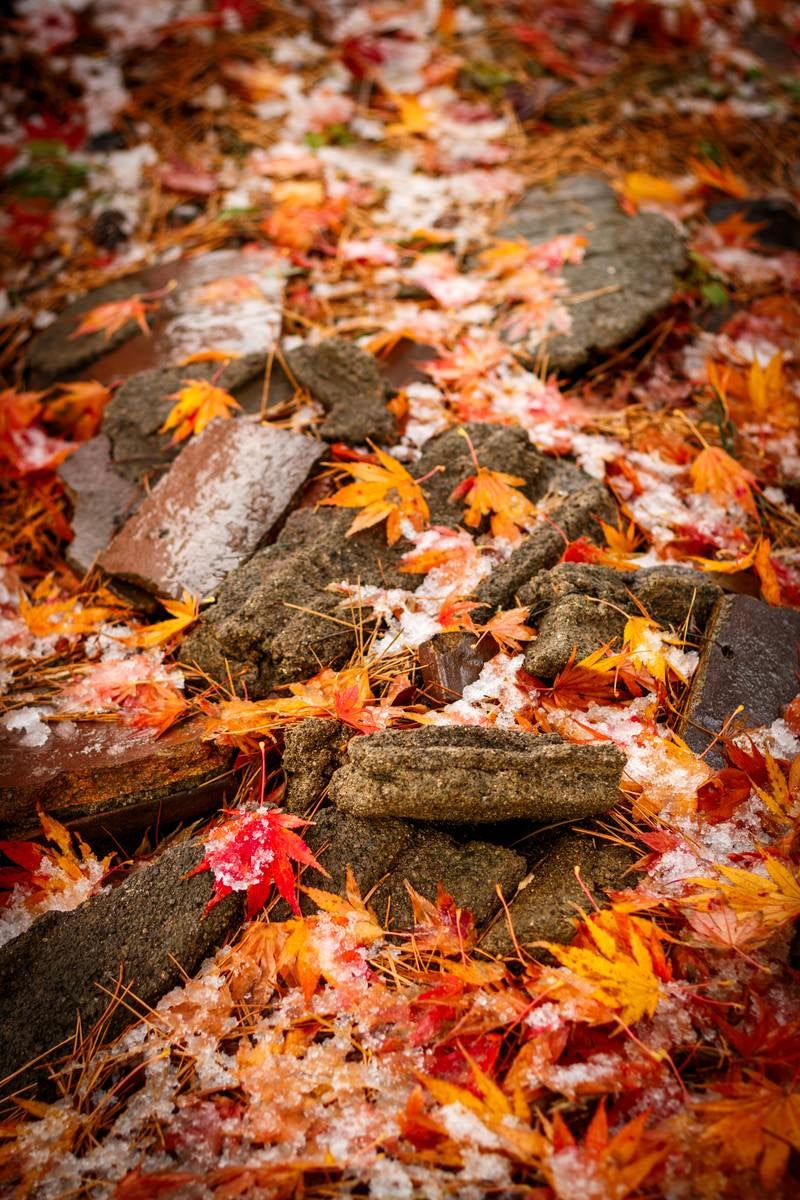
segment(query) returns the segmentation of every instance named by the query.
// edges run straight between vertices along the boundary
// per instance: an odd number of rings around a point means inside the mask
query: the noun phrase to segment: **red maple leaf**
[[[296,915],[300,915],[296,892],[296,882],[290,860],[310,866],[327,875],[306,844],[292,829],[308,825],[309,821],[277,810],[261,807],[255,810],[237,809],[225,811],[229,819],[212,831],[204,841],[206,853],[204,859],[189,875],[210,869],[214,877],[214,892],[206,907],[206,912],[233,891],[247,891],[247,916],[249,920],[263,906],[274,885]]]

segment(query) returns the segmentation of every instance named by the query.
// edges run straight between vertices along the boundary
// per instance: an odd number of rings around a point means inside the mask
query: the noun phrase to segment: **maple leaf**
[[[750,515],[757,518],[758,514],[752,491],[758,485],[755,476],[720,447],[706,446],[698,455],[689,470],[694,492],[709,493],[722,507],[727,507],[731,503],[735,503]]]
[[[586,917],[579,931],[587,945],[564,946],[548,942],[537,943],[550,951],[560,964],[570,973],[566,976],[554,971],[552,983],[557,992],[560,988],[582,995],[601,1009],[600,1021],[616,1016],[626,1025],[654,1015],[662,996],[661,981],[669,977],[669,969],[661,949],[662,932],[652,922],[611,909]]]
[[[475,627],[483,635],[490,635],[502,650],[508,653],[512,652],[516,654],[522,652],[522,643],[530,640],[536,636],[535,631],[524,622],[529,610],[525,607],[521,607],[499,612],[485,624]]]
[[[403,523],[407,521],[413,529],[420,531],[427,521],[429,509],[420,485],[397,459],[385,452],[373,447],[378,463],[353,463],[344,468],[356,481],[342,487],[336,494],[323,500],[320,504],[364,509],[354,520],[347,531],[349,537],[386,519],[387,544],[393,545],[401,536]]]
[[[52,898],[64,896],[80,881],[85,881],[87,890],[77,897],[75,901],[84,899],[98,885],[113,857],[109,855],[100,862],[77,834],[73,834],[56,820],[39,809],[38,815],[43,834],[52,846],[41,846],[35,842],[16,840],[0,840],[0,850],[17,866],[0,868],[0,892],[20,888],[23,894],[23,904],[34,911],[42,903],[57,907]],[[8,898],[0,896],[0,906]]]
[[[264,293],[255,280],[251,276],[239,274],[220,278],[210,282],[197,289],[194,295],[195,302],[206,305],[239,303],[249,299],[264,300]]]
[[[176,401],[159,431],[163,433],[174,429],[171,445],[176,444],[192,434],[198,434],[215,418],[231,418],[233,409],[241,407],[234,397],[225,390],[215,386],[209,380],[195,379],[188,379],[183,381],[184,386],[166,398]]]
[[[780,582],[771,555],[771,543],[769,539],[759,538],[755,548],[753,563],[754,569],[759,578],[762,596],[766,602],[772,605],[780,606],[782,602]]]
[[[666,1158],[670,1148],[666,1140],[655,1134],[648,1134],[646,1128],[649,1112],[642,1113],[610,1136],[603,1100],[598,1107],[581,1144],[576,1141],[557,1111],[550,1127],[551,1152],[544,1158],[541,1169],[559,1200],[576,1200],[575,1179],[582,1180],[581,1193],[586,1196],[604,1197],[608,1200],[622,1200],[633,1193],[637,1193],[648,1177]]]
[[[292,860],[314,868],[324,875],[329,874],[318,862],[305,842],[292,830],[312,823],[294,815],[263,807],[254,810],[238,809],[226,810],[226,820],[204,838],[205,855],[202,861],[189,875],[210,869],[214,877],[213,894],[206,907],[207,912],[231,892],[245,891],[247,895],[247,918],[251,919],[266,901],[274,885],[296,915],[300,914],[296,891],[296,883],[291,865]]]
[[[800,796],[797,792],[796,770],[794,764],[790,770],[789,781],[785,778],[778,763],[767,750],[764,754],[764,763],[769,789],[754,784],[754,790],[769,811],[782,822],[790,826],[799,817]]]
[[[387,135],[424,134],[430,130],[433,122],[433,115],[430,109],[422,104],[415,96],[390,93],[389,97],[399,112],[399,121],[386,126],[384,131]]]
[[[19,602],[20,615],[34,637],[46,637],[57,635],[69,637],[96,633],[102,625],[117,614],[118,610],[111,607],[96,605],[83,605],[79,596],[63,597],[57,592],[52,591],[52,580],[48,575],[37,587],[33,594],[33,603],[22,593]]]
[[[451,500],[464,499],[467,505],[463,519],[466,525],[477,529],[484,517],[489,516],[491,532],[495,537],[504,538],[514,545],[520,544],[522,531],[529,529],[536,523],[538,516],[536,506],[516,488],[526,483],[524,478],[492,470],[485,467],[478,467],[475,473],[459,484],[450,495]]]
[[[210,362],[222,362],[227,363],[242,356],[238,351],[215,348],[209,348],[192,353],[181,359],[178,365],[185,366],[201,363]]]
[[[760,941],[762,929],[760,918],[754,915],[740,915],[725,905],[720,905],[705,911],[693,911],[687,914],[687,922],[697,936],[697,944],[728,950],[741,950]]]
[[[762,1185],[771,1193],[778,1187],[787,1170],[791,1150],[800,1151],[800,1092],[793,1086],[787,1089],[761,1075],[751,1074],[746,1079],[714,1085],[714,1090],[721,1094],[720,1098],[701,1102],[697,1106],[703,1117],[712,1119],[702,1135],[703,1142],[714,1144],[722,1162],[735,1170],[757,1169]]]
[[[663,684],[669,672],[686,683],[687,679],[676,664],[676,657],[674,652],[684,645],[681,638],[669,635],[662,630],[653,622],[644,617],[630,617],[626,623],[623,636],[623,650],[627,652],[635,667],[643,669]]]
[[[415,891],[409,882],[405,880],[405,887],[411,903],[413,923],[412,935],[415,947],[445,954],[462,955],[475,942],[476,936],[472,913],[457,906],[453,898],[441,885],[437,883],[437,896],[435,904]]]
[[[594,704],[608,704],[620,699],[626,689],[635,695],[641,694],[640,682],[646,687],[653,682],[644,674],[640,681],[630,669],[630,661],[626,654],[608,654],[608,646],[603,646],[576,662],[575,646],[566,665],[549,686],[540,680],[533,679],[533,686],[538,690],[537,701],[547,708],[579,709],[584,710]]]
[[[149,728],[154,730],[157,737],[161,736],[180,718],[188,711],[188,704],[180,690],[168,683],[157,681],[142,684],[136,689],[135,696],[125,705],[126,713],[125,719],[127,724],[135,728]]]
[[[135,322],[143,334],[149,335],[150,331],[146,317],[147,312],[159,308],[159,301],[145,299],[143,294],[135,294],[125,299],[103,303],[93,308],[85,314],[74,331],[69,336],[69,340],[73,340],[81,336],[105,332],[107,340],[130,321]]]
[[[111,397],[111,389],[98,382],[93,380],[57,384],[59,394],[46,405],[46,421],[55,423],[60,430],[68,432],[79,442],[95,436],[99,429],[103,412]]]
[[[184,587],[181,600],[162,599],[160,603],[171,614],[170,618],[138,630],[129,636],[120,639],[124,644],[144,648],[150,648],[167,643],[181,634],[198,619],[200,600]]]
[[[695,876],[687,879],[687,883],[709,890],[712,896],[687,897],[681,902],[688,907],[697,906],[706,910],[714,899],[721,900],[736,914],[753,914],[759,917],[762,928],[762,940],[767,940],[776,929],[800,917],[800,879],[796,871],[775,856],[765,853],[762,857],[766,875],[740,868],[720,865],[716,868],[722,880]]]
[[[625,175],[620,194],[631,208],[636,209],[643,203],[654,203],[666,206],[676,206],[684,200],[684,190],[669,180],[642,171],[633,171]]]
[[[748,186],[727,164],[722,166],[707,160],[689,159],[689,166],[699,183],[725,193],[736,198],[745,198],[748,194]]]

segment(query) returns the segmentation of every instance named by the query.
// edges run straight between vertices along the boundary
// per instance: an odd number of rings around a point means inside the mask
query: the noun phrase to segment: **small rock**
[[[300,722],[287,728],[284,735],[283,769],[286,776],[286,788],[284,796],[284,808],[293,813],[306,813],[320,799],[334,771],[341,763],[341,758],[352,730],[347,731],[341,722],[331,719],[312,718]]]
[[[574,867],[579,867],[581,880],[599,905],[604,905],[607,891],[628,886],[626,875],[637,857],[632,850],[603,838],[569,831],[556,836],[532,871],[531,879],[510,902],[509,913],[519,945],[528,946],[535,941],[569,942],[574,935],[576,918],[589,907],[589,903],[575,876]],[[481,948],[493,955],[509,955],[515,951],[504,912],[481,939]]]
[[[128,223],[125,214],[118,210],[110,209],[99,214],[94,223],[90,236],[94,244],[102,248],[113,250],[122,243],[128,240],[129,236]]]
[[[628,615],[609,603],[576,593],[565,596],[551,605],[538,623],[538,635],[528,646],[525,656],[525,669],[531,674],[544,679],[553,679],[567,664],[573,654],[578,661],[605,645],[615,643],[618,650]]]
[[[156,739],[150,731],[130,729],[115,722],[52,722],[48,739],[39,747],[24,747],[5,730],[0,745],[0,835],[22,837],[39,832],[37,805],[61,822],[99,825],[107,819],[109,828],[148,824],[166,803],[163,819],[181,819],[187,815],[187,808],[219,795],[219,781],[230,765],[231,753],[200,739],[198,726],[190,721]]]
[[[145,1011],[197,969],[200,963],[243,919],[242,895],[230,895],[207,914],[203,911],[212,894],[212,877],[207,871],[187,879],[186,875],[201,861],[204,849],[193,842],[183,841],[166,849],[154,862],[141,866],[116,889],[98,894],[73,911],[45,913],[26,931],[0,949],[0,1021],[5,1035],[0,1042],[0,1079],[12,1074],[43,1053],[74,1035],[78,1019],[85,1034],[104,1013],[120,983],[131,990],[130,1001],[116,1005],[106,1032],[111,1038],[136,1019],[137,1000]],[[12,1081],[14,1089],[33,1081],[33,1070]]]
[[[573,595],[587,596],[611,604],[623,606],[630,602],[627,587],[633,577],[633,572],[620,572],[610,568],[590,564],[565,562],[558,564],[551,569],[537,573],[519,592],[520,601],[529,607],[531,619],[535,621],[553,605]]]
[[[550,371],[574,371],[596,352],[607,352],[634,336],[647,320],[669,303],[674,290],[674,277],[687,263],[684,242],[673,223],[658,215],[643,212],[632,217],[623,214],[613,191],[603,179],[589,175],[563,176],[550,191],[540,188],[529,190],[496,233],[499,237],[523,237],[535,245],[561,234],[580,234],[589,240],[581,264],[564,266],[562,274],[569,290],[565,301],[573,324],[569,333],[549,337],[543,345]]]
[[[228,572],[247,560],[283,519],[322,452],[319,443],[303,435],[241,419],[216,420],[185,446],[168,473],[156,486],[98,561],[109,574],[163,596],[179,597],[184,587],[199,596],[209,596]]]
[[[366,896],[391,870],[403,850],[414,842],[417,830],[408,822],[389,819],[371,820],[347,814],[328,806],[315,815],[314,822],[303,831],[304,839],[329,875],[325,876],[310,868],[302,877],[302,884],[345,896],[347,868],[351,868],[362,896]],[[316,906],[310,898],[301,894],[300,903],[304,913],[316,912]]]
[[[356,345],[343,339],[333,338],[316,345],[306,345],[295,348],[286,355],[287,366],[298,382],[324,409],[327,415],[319,429],[320,435],[328,441],[341,441],[351,444],[362,444],[369,440],[384,443],[394,441],[396,434],[394,418],[386,406],[384,383],[376,360]]]
[[[678,633],[686,627],[689,637],[705,629],[715,605],[722,596],[722,589],[714,580],[700,572],[677,566],[664,566],[640,570],[634,573],[630,584],[632,593],[644,607],[651,618],[662,627],[669,627]]]
[[[341,810],[361,816],[399,817],[412,820],[477,824],[524,818],[541,822],[586,816],[611,809],[618,799],[618,787],[625,758],[616,748],[605,744],[575,745],[561,741],[560,737],[482,727],[428,727],[408,732],[387,731],[351,741],[342,767],[333,774],[329,796]]]
[[[87,294],[67,307],[58,318],[31,341],[25,362],[31,386],[38,388],[71,378],[91,366],[91,377],[107,385],[148,369],[178,366],[186,357],[205,350],[229,350],[233,357],[254,354],[266,355],[274,346],[280,331],[284,279],[269,253],[222,250],[145,269]],[[134,320],[129,320],[113,333],[101,332],[72,337],[84,315],[100,305],[128,299],[135,295],[151,296],[152,308],[145,314],[149,332],[145,335]],[[216,284],[221,286],[209,297],[208,286]]]
[[[82,576],[87,572],[121,525],[137,505],[142,495],[140,489],[115,471],[111,460],[109,439],[101,434],[81,444],[59,467],[58,473],[66,489],[73,508],[71,523],[74,536],[66,549],[66,559],[70,566]]]
[[[800,611],[772,606],[746,595],[726,596],[719,602],[709,625],[698,668],[693,679],[680,733],[692,749],[705,756],[706,762],[715,769],[723,766],[723,756],[717,746],[707,750],[737,706],[743,704],[743,711],[735,720],[734,728],[768,725],[779,717],[784,706],[796,696],[798,689],[798,655],[800,651]]]
[[[464,688],[478,679],[485,664],[497,651],[497,644],[492,637],[479,638],[465,633],[443,633],[420,645],[418,649],[418,657],[424,688],[424,698],[430,703],[444,705],[462,697]]]

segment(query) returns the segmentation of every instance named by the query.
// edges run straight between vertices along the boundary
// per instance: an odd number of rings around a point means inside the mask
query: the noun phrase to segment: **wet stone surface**
[[[268,353],[280,333],[283,276],[268,253],[222,250],[145,269],[89,293],[69,305],[56,320],[32,341],[25,364],[32,387],[41,387],[82,374],[109,385],[149,369],[176,366],[192,354],[211,350],[230,351],[233,356]],[[152,308],[145,314],[149,330],[146,335],[132,319],[109,336],[104,332],[72,336],[85,315],[99,306],[136,296],[151,297]]]
[[[29,929],[0,949],[0,1079],[19,1070],[32,1059],[73,1036],[78,1018],[85,1033],[102,1016],[119,981],[133,990],[127,1004],[118,1004],[110,1020],[109,1037],[135,1020],[138,1000],[150,1007],[196,968],[241,922],[243,915],[242,895],[230,895],[207,914],[203,913],[212,893],[212,876],[207,872],[186,878],[203,857],[202,847],[187,840],[167,848],[156,860],[139,868],[117,888],[98,894],[72,912],[49,912],[38,918]],[[33,1070],[15,1079],[9,1087],[18,1088],[33,1079]]]
[[[644,213],[631,217],[622,213],[615,193],[603,179],[589,175],[564,176],[552,189],[530,189],[496,233],[501,237],[523,237],[535,245],[561,234],[578,234],[588,239],[582,263],[563,267],[563,275],[569,291],[566,300],[572,323],[570,333],[551,336],[538,348],[546,351],[549,371],[574,371],[595,353],[611,350],[636,335],[646,321],[667,305],[674,291],[674,275],[687,264],[684,242],[673,224],[659,215]]]
[[[445,705],[463,696],[464,688],[478,679],[485,664],[497,653],[498,647],[493,638],[460,633],[443,633],[419,646],[418,651],[424,698],[430,704]]]
[[[80,445],[60,467],[58,473],[65,486],[72,505],[71,527],[75,536],[66,548],[65,555],[70,566],[81,575],[86,573],[123,523],[136,507],[142,496],[140,489],[121,476],[114,468],[111,459],[109,439],[101,434]]]
[[[150,732],[128,728],[116,722],[52,722],[48,739],[39,747],[22,746],[17,735],[4,731],[0,746],[0,836],[25,837],[39,832],[37,804],[62,823],[101,826],[107,817],[111,828],[121,827],[129,819],[142,827],[160,814],[165,821],[185,816],[193,796],[199,811],[202,807],[204,794],[219,796],[219,781],[229,767],[232,752],[200,740],[198,726],[189,722],[157,739]]]
[[[98,560],[106,572],[158,595],[180,597],[184,588],[201,597],[210,595],[228,572],[247,560],[283,519],[321,454],[321,446],[310,437],[243,419],[214,420],[199,436],[188,442],[170,469]]]
[[[704,754],[740,703],[745,708],[734,720],[731,731],[770,724],[780,716],[782,710],[797,694],[800,663],[800,611],[774,607],[746,595],[726,596],[719,602],[707,631],[707,638],[698,669],[693,678],[681,730],[682,736],[693,750]],[[714,768],[723,767],[723,755],[716,744],[705,755],[707,763]]]
[[[609,810],[617,801],[624,756],[612,745],[572,745],[555,736],[479,727],[427,727],[407,732],[389,731],[351,741],[342,767],[332,776],[329,796],[341,810],[360,816],[395,817],[429,822],[483,824],[521,818],[542,822],[577,818]]]
[[[631,849],[598,836],[568,831],[554,836],[532,867],[529,880],[510,902],[509,912],[518,943],[529,948],[537,941],[569,942],[574,934],[576,921],[589,906],[589,900],[576,879],[575,868],[579,870],[581,880],[601,907],[607,900],[606,892],[631,886],[630,868],[637,856]],[[515,950],[505,914],[501,914],[481,939],[481,948],[494,955],[512,954]],[[542,953],[532,948],[535,958]]]

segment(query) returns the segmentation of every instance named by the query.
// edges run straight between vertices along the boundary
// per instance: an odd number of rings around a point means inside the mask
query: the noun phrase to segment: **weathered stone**
[[[203,913],[212,893],[212,876],[206,872],[187,878],[204,853],[196,843],[183,841],[166,849],[156,860],[137,869],[118,888],[95,896],[72,912],[46,912],[22,935],[0,948],[0,1079],[19,1071],[34,1058],[72,1037],[79,1019],[85,1034],[103,1014],[109,1003],[109,995],[121,986],[132,989],[128,1003],[116,1005],[106,1033],[111,1037],[135,1019],[137,999],[145,1008],[154,1005],[166,992],[194,973],[201,961],[237,927],[243,916],[242,895],[230,895],[207,914]],[[6,1082],[9,1091],[33,1081],[33,1070]]]
[[[315,815],[314,824],[303,830],[303,837],[329,875],[325,876],[313,869],[308,869],[302,876],[302,884],[345,895],[347,868],[351,869],[362,896],[366,896],[392,869],[403,850],[412,845],[417,836],[416,828],[408,822],[390,819],[373,820],[350,815],[328,806]],[[300,901],[303,912],[316,912],[316,906],[310,898],[301,894]]]
[[[35,747],[21,745],[16,736],[3,729],[0,744],[0,835],[21,837],[38,831],[37,805],[63,823],[100,824],[107,817],[110,828],[126,824],[126,816],[134,816],[140,826],[159,813],[163,822],[186,816],[184,799],[202,800],[203,793],[219,794],[219,781],[229,767],[232,753],[200,739],[197,724],[186,723],[156,739],[151,731],[130,729],[113,722],[53,722],[47,742]],[[173,801],[182,808],[173,814]]]
[[[521,588],[519,594],[520,601],[530,608],[531,619],[535,620],[552,605],[572,595],[581,595],[595,598],[608,604],[627,605],[630,601],[627,585],[633,576],[633,572],[620,572],[611,568],[581,563],[560,563],[549,570],[540,572]]]
[[[557,564],[564,551],[565,537],[570,541],[582,536],[596,542],[600,534],[599,519],[615,520],[616,510],[608,490],[600,482],[590,482],[571,494],[550,513],[548,523],[538,527],[516,548],[506,562],[498,566],[478,588],[476,594],[479,600],[494,608],[512,607],[521,590],[537,573]]]
[[[305,720],[287,728],[284,735],[284,750],[282,763],[286,778],[286,787],[284,797],[284,807],[292,813],[305,813],[320,799],[334,771],[339,765],[349,737],[354,733],[337,720],[313,718]]]
[[[599,837],[570,831],[559,835],[549,843],[540,861],[534,865],[529,882],[510,900],[509,913],[518,943],[526,947],[537,941],[569,942],[574,934],[576,919],[588,908],[588,901],[575,876],[574,867],[578,866],[581,880],[600,906],[607,900],[606,892],[628,886],[625,877],[636,857],[631,849]],[[481,939],[481,948],[494,955],[513,954],[514,946],[504,912]]]
[[[112,467],[109,439],[101,434],[82,444],[59,468],[59,476],[64,484],[72,504],[71,524],[74,536],[66,549],[66,559],[70,566],[81,575],[86,573],[140,500],[142,494],[139,488],[125,479]]]
[[[554,602],[545,613],[538,624],[538,635],[528,646],[525,656],[525,669],[533,675],[551,680],[566,666],[573,653],[578,661],[609,643],[621,644],[627,615],[611,604],[574,592]]]
[[[513,895],[526,871],[525,859],[510,849],[482,841],[471,841],[461,844],[441,831],[427,831],[400,852],[389,877],[377,888],[370,902],[379,918],[392,928],[409,928],[413,922],[411,903],[405,886],[406,880],[420,895],[435,902],[439,883],[452,896],[457,906],[472,912],[477,927],[481,928],[502,907],[497,892],[498,884],[505,898]]]
[[[715,768],[723,766],[723,757],[717,745],[704,753],[740,704],[744,711],[734,720],[737,727],[754,727],[772,723],[798,692],[798,655],[800,651],[800,611],[774,607],[746,595],[724,596],[716,609],[709,625],[698,669],[694,675],[680,733],[692,749],[705,755],[707,763]]]
[[[98,560],[100,565],[109,573],[159,595],[180,597],[183,587],[202,597],[211,594],[227,573],[248,559],[279,525],[321,454],[320,444],[303,435],[242,419],[216,420],[185,446],[177,460]]]
[[[351,741],[342,767],[333,774],[329,796],[340,809],[357,815],[391,817],[448,823],[487,823],[520,818],[547,821],[581,817],[609,810],[617,801],[624,756],[612,745],[572,745],[555,736],[480,727],[426,727],[408,732],[387,731]]]
[[[621,210],[614,192],[602,178],[588,175],[563,176],[550,191],[540,188],[529,190],[497,232],[501,237],[524,237],[534,245],[561,234],[580,234],[588,239],[582,263],[564,266],[562,273],[568,287],[567,304],[572,323],[570,333],[549,336],[540,346],[531,345],[530,352],[545,351],[549,370],[572,371],[597,352],[607,352],[635,335],[646,321],[669,302],[674,289],[674,274],[687,263],[683,240],[672,222],[648,212],[627,217]]]
[[[678,566],[664,566],[640,570],[634,573],[630,585],[632,593],[644,607],[650,617],[660,625],[680,632],[686,627],[689,634],[701,631],[705,628],[715,605],[722,596],[722,589],[716,582],[700,572]]]
[[[107,385],[148,369],[179,365],[188,355],[212,349],[230,351],[233,357],[254,354],[265,355],[276,341],[280,329],[283,276],[268,253],[223,250],[145,269],[80,297],[31,342],[26,359],[31,386],[42,387],[89,369],[93,378]],[[149,331],[146,335],[132,319],[110,335],[103,332],[72,337],[82,318],[99,305],[131,298],[136,295],[151,296],[153,306],[146,314]],[[208,286],[220,283],[212,292]]]
[[[335,337],[316,345],[306,345],[295,348],[286,355],[287,366],[298,382],[325,410],[327,416],[319,428],[320,435],[327,440],[361,445],[369,439],[383,443],[393,441],[396,435],[394,418],[387,407],[384,383],[376,360],[353,343]]]
[[[465,687],[477,680],[486,662],[497,653],[497,644],[491,636],[480,638],[474,635],[454,632],[441,634],[420,645],[417,653],[422,676],[424,696],[429,703],[447,704],[461,697]]]

